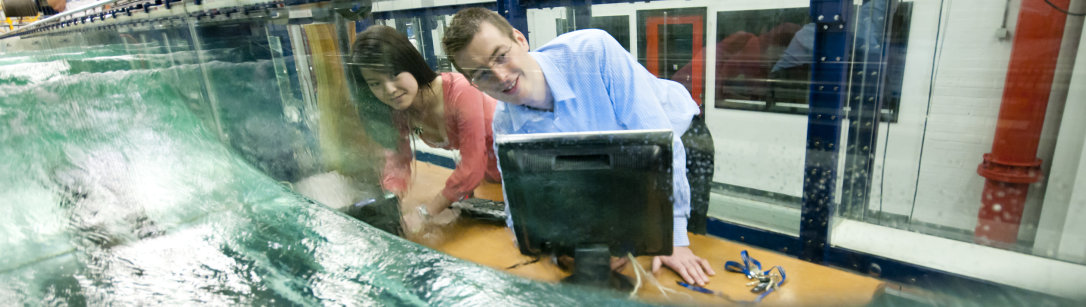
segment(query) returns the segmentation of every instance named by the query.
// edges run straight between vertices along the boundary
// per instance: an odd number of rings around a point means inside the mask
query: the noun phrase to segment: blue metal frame
[[[810,8],[811,18],[816,23],[810,91],[809,97],[810,105],[808,119],[806,152],[804,174],[800,236],[804,248],[799,258],[820,264],[829,249],[827,245],[829,222],[832,215],[838,163],[842,123],[847,92],[849,53],[849,29],[847,21],[851,15],[852,1],[838,0],[812,0]]]
[[[497,0],[497,12],[506,18],[513,27],[518,30],[528,39],[530,34],[528,30],[527,21],[527,14],[526,16],[527,7],[521,5],[519,0]]]

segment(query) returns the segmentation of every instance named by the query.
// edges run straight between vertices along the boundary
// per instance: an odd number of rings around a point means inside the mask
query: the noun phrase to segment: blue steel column
[[[801,259],[821,263],[827,250],[828,228],[834,201],[840,136],[846,98],[849,54],[849,27],[847,22],[853,1],[835,0],[811,0],[810,13],[817,26],[814,43],[811,84],[809,91],[810,110],[808,116],[807,138],[804,174],[800,237],[803,251],[800,255]]]
[[[526,15],[526,8],[520,5],[520,1],[516,0],[497,0],[497,12],[506,18],[514,28],[522,32],[526,39],[529,39],[529,34]]]

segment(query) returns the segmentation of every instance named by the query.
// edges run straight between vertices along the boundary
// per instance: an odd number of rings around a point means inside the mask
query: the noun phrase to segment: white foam
[[[71,68],[67,61],[57,60],[58,61],[27,63],[21,63],[5,65],[0,66],[0,77],[5,79],[16,78],[26,79],[29,83],[34,84],[39,83],[66,72]]]

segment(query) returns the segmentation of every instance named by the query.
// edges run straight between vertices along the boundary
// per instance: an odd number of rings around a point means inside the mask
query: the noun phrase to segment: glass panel
[[[729,127],[725,141],[733,146],[717,146],[719,169],[726,168],[733,173],[747,176],[716,176],[713,215],[728,220],[794,235],[798,234],[799,209],[801,205],[802,174],[796,170],[803,168],[803,136],[780,127],[790,127],[798,131],[805,130],[815,29],[815,23],[811,22],[808,7],[717,12],[714,104],[710,113],[728,117],[732,123],[719,125]],[[912,2],[899,4],[885,40],[893,47],[876,62],[886,64],[886,69],[879,71],[886,76],[886,84],[879,88],[887,93],[880,115],[883,121],[896,121],[900,95]],[[855,95],[863,95],[864,87],[855,85],[850,90]],[[761,160],[768,155],[776,158],[765,162],[749,162]],[[752,113],[737,113],[733,110],[756,111]],[[709,120],[710,128],[721,121]],[[852,183],[856,180],[850,177],[844,181]]]
[[[1082,175],[1082,142],[1086,132],[1070,112],[1080,111],[1074,99],[1082,96],[1082,84],[1072,80],[1082,71],[1081,61],[1072,61],[1084,49],[1067,46],[1081,44],[1082,25],[1043,1],[1015,3],[994,2],[974,5],[948,1],[916,2],[870,0],[856,8],[847,129],[847,146],[842,146],[842,194],[830,232],[833,245],[996,283],[1059,296],[1082,298],[1072,276],[1086,271],[1086,237],[1078,226],[1083,220],[1083,201],[1077,201],[1076,178]],[[968,296],[974,289],[920,282],[914,286],[926,287],[944,299],[1004,304],[1005,297]],[[1027,263],[1032,269],[1005,275],[1000,273],[1007,263]],[[1018,27],[1015,35],[1008,35],[1008,26]],[[860,269],[880,274],[877,266]],[[1007,22],[1017,15],[1017,26]],[[1018,299],[1029,300],[1032,293]]]
[[[716,142],[716,174],[714,178],[710,216],[724,220],[798,237],[800,216],[807,123],[807,116],[783,115],[791,110],[805,115],[812,51],[813,27],[803,28],[808,22],[808,9],[803,7],[756,10],[716,11],[714,77],[711,82],[712,104],[706,108],[707,121]]]
[[[717,63],[715,108],[785,112],[789,113],[806,114],[806,108],[810,75],[810,55],[813,42],[814,24],[809,22],[808,8],[786,8],[762,10],[717,12],[717,37]]]

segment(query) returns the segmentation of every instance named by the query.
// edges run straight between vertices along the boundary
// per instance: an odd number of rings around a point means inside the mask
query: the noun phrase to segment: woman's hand
[[[450,223],[455,220],[459,215],[448,210],[452,202],[447,200],[444,196],[439,193],[428,201],[410,209],[403,213],[404,226],[409,234],[413,235],[426,232],[428,227],[434,225],[445,225]]]
[[[438,193],[431,200],[424,204],[430,217],[436,217],[443,214],[447,209],[451,206],[452,202],[445,198],[442,194]]]

